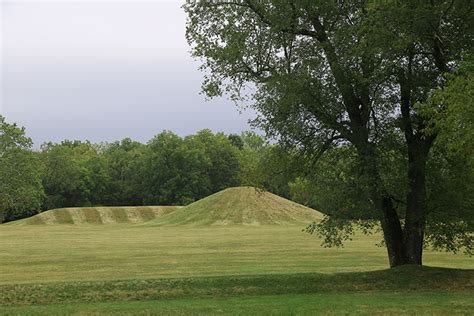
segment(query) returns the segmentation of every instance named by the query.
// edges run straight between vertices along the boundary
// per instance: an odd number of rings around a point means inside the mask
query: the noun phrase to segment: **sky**
[[[203,95],[199,94],[203,75],[198,69],[200,63],[192,58],[185,37],[185,26],[186,16],[181,7],[181,1],[147,0],[143,1],[79,0],[72,1],[0,0],[0,113],[10,121],[26,127],[28,136],[32,137],[36,145],[49,141],[57,142],[66,139],[90,140],[94,142],[119,140],[126,137],[145,142],[163,130],[170,130],[182,136],[207,128],[228,133],[239,133],[250,128],[247,121],[256,114],[248,110],[241,113],[234,103],[224,98],[207,101]]]

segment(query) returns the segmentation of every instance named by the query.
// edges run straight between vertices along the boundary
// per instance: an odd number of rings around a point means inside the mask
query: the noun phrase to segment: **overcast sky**
[[[204,96],[199,95],[202,75],[197,69],[199,64],[190,57],[189,48],[184,36],[186,16],[181,8],[181,1],[104,1],[79,0],[73,1],[1,0],[1,83],[0,112],[11,122],[17,122],[27,128],[27,134],[33,138],[37,146],[44,141],[59,141],[65,139],[88,139],[92,141],[111,141],[129,137],[144,142],[164,129],[173,131],[180,135],[186,135],[204,128],[231,133],[238,133],[249,128],[247,121],[254,115],[249,112],[240,114],[233,103],[223,98],[205,102]]]

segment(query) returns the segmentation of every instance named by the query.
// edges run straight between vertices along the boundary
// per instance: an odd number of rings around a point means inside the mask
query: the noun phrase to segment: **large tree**
[[[378,215],[384,234],[390,265],[421,264],[428,210],[426,183],[427,162],[438,133],[424,133],[431,118],[420,112],[418,105],[427,103],[431,93],[445,84],[445,73],[455,72],[458,64],[472,47],[473,2],[460,0],[404,1],[387,1],[244,0],[190,2],[184,6],[188,14],[187,37],[195,56],[203,61],[202,69],[207,73],[202,89],[210,97],[229,93],[234,100],[251,101],[261,116],[255,121],[271,136],[278,137],[282,143],[302,148],[316,159],[328,148],[348,143],[357,154],[358,166],[357,184],[365,191],[360,195]],[[399,210],[386,173],[394,156],[404,162],[405,198],[403,210]],[[437,111],[443,108],[433,104]]]

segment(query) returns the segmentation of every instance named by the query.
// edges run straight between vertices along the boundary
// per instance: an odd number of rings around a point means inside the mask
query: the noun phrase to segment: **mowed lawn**
[[[160,226],[118,224],[113,225],[78,225],[0,226],[0,314],[128,314],[220,314],[286,314],[345,313],[350,312],[395,314],[404,313],[444,314],[448,312],[466,314],[474,308],[474,270],[418,270],[378,271],[388,268],[385,249],[374,245],[380,241],[380,236],[357,235],[341,249],[321,248],[319,239],[303,232],[301,226]],[[469,269],[474,268],[472,257],[427,251],[425,255],[425,264],[429,266]]]
[[[367,271],[387,268],[386,249],[376,246],[381,237],[358,235],[343,248],[322,248],[317,238],[301,231],[303,226],[206,226],[202,227],[184,226],[151,227],[144,225],[45,225],[33,226],[0,226],[0,284],[101,280],[236,275],[304,273],[310,272],[325,273]],[[431,266],[457,268],[473,268],[473,259],[461,254],[455,255],[428,251],[425,255],[425,264]]]
[[[454,293],[439,291],[412,292],[411,293],[387,292],[339,293],[325,293],[289,295],[249,296],[226,298],[216,298],[143,301],[109,302],[104,303],[41,305],[37,306],[8,307],[4,309],[5,314],[17,315],[22,314],[33,315],[63,315],[67,314],[88,315],[155,315],[159,314],[172,315],[220,315],[225,314],[242,315],[373,315],[472,315],[474,304],[471,292]]]

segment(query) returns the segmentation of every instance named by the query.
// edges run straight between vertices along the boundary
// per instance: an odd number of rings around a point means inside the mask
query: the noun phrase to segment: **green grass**
[[[219,297],[297,294],[380,291],[396,291],[413,292],[435,290],[448,292],[469,291],[474,292],[474,270],[427,268],[422,268],[415,266],[407,266],[394,269],[366,272],[359,272],[332,274],[310,273],[306,274],[258,275],[244,276],[196,277],[165,279],[126,280],[116,281],[99,281],[21,284],[0,285],[0,293],[1,305],[7,306],[16,305],[25,305],[96,302],[111,301],[156,300],[165,299]]]
[[[72,224],[80,225],[90,224],[142,223],[147,222],[154,226],[190,224],[195,225],[275,225],[296,225],[307,224],[323,219],[323,214],[309,208],[268,192],[259,191],[252,187],[236,187],[224,190],[205,198],[184,207],[170,206],[111,207],[93,207],[56,209],[50,210],[29,218],[7,224],[11,225],[43,225]]]
[[[386,250],[375,246],[380,237],[358,235],[342,249],[321,248],[319,240],[313,236],[302,232],[300,226],[209,226],[197,227],[191,226],[157,227],[140,225],[118,224],[114,225],[62,225],[0,226],[0,284],[73,281],[157,278],[266,274],[355,272],[385,269],[387,265]],[[458,268],[472,268],[472,258],[460,254],[456,255],[434,252],[425,252],[425,265]]]
[[[335,293],[302,294],[298,295],[247,296],[230,298],[161,300],[115,302],[76,304],[40,305],[14,307],[4,307],[2,313],[6,315],[32,314],[39,315],[63,315],[67,314],[90,315],[154,315],[158,314],[173,315],[220,315],[224,314],[241,315],[352,315],[399,315],[403,314],[412,315],[470,315],[474,309],[474,304],[472,298],[473,292],[454,293],[445,291],[420,291],[411,293],[387,292]]]
[[[452,313],[469,314],[473,307],[474,275],[472,258],[460,254],[456,255],[429,251],[425,252],[424,263],[430,266],[445,267],[450,269],[408,266],[395,269],[387,269],[386,249],[374,246],[382,237],[358,235],[343,248],[337,249],[322,248],[317,237],[301,232],[306,224],[276,225],[274,220],[272,225],[158,225],[154,223],[102,225],[23,225],[19,223],[0,226],[0,314],[41,314],[45,315],[84,314],[242,314],[350,314],[355,312],[370,314],[437,314]],[[83,211],[91,220],[98,210],[88,208]]]
[[[9,225],[46,225],[69,224],[83,225],[84,224],[106,224],[129,223],[140,223],[150,221],[181,208],[180,207],[170,206],[141,206],[139,207],[97,207],[69,208],[55,209],[44,212],[29,218],[6,224]]]
[[[258,311],[268,314],[296,312],[303,314],[313,314],[323,310],[336,313],[377,311],[381,313],[416,312],[470,311],[474,291],[474,273],[471,257],[427,251],[424,262],[429,265],[462,268],[454,269],[406,267],[386,270],[387,264],[385,249],[376,247],[377,237],[359,235],[343,249],[323,249],[316,238],[301,231],[302,227],[278,225],[258,226],[167,226],[159,227],[142,225],[112,225],[37,225],[0,227],[0,314],[64,314],[68,313],[91,314],[113,313],[117,311],[132,314],[199,314],[220,313],[247,314]]]
[[[303,223],[309,224],[315,221],[319,221],[323,218],[323,214],[314,210],[268,192],[259,191],[252,187],[237,187],[226,189],[168,214],[159,217],[153,221],[149,222],[150,225],[181,225],[185,224],[200,225],[299,225]]]

